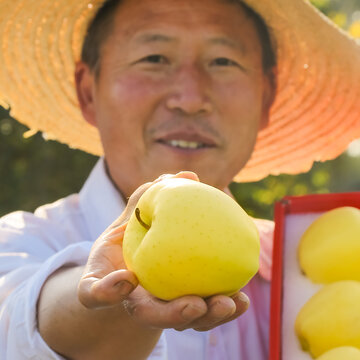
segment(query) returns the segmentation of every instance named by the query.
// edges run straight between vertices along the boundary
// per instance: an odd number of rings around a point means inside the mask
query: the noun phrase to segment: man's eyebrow
[[[232,40],[226,37],[214,37],[207,40],[212,44],[226,46],[236,50],[240,50],[243,53],[245,53],[245,47],[240,43]]]
[[[174,42],[177,40],[174,38],[163,34],[155,33],[146,33],[135,37],[134,41],[139,44],[145,44],[155,42]]]
[[[166,43],[173,42],[177,42],[177,38],[158,33],[143,33],[143,34],[136,36],[134,40],[138,44],[146,44],[156,42],[162,42]],[[243,53],[245,53],[245,47],[240,43],[232,40],[226,37],[221,36],[219,37],[212,37],[207,39],[206,41],[211,44],[218,45],[226,46],[236,50],[239,50]]]

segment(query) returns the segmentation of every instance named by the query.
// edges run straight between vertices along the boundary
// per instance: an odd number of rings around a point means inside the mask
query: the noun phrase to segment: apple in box
[[[299,264],[305,276],[314,283],[325,285],[303,306],[296,319],[295,329],[302,347],[306,351],[317,357],[334,348],[347,345],[360,348],[360,231],[360,210],[354,207],[344,206],[325,212],[308,227],[300,240],[298,250]]]
[[[272,279],[271,326],[270,335],[270,360],[296,359],[301,360],[355,360],[360,359],[360,322],[360,268],[359,264],[360,252],[360,193],[354,193],[318,194],[294,197],[287,197],[277,204],[275,210],[275,233],[274,256]]]

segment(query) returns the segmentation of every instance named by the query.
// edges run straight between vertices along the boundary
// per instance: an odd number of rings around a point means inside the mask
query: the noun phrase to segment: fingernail
[[[186,305],[181,314],[184,319],[187,320],[192,320],[202,315],[201,310],[199,307],[196,307],[190,304],[189,304],[187,305]]]
[[[158,177],[158,179],[162,179],[173,175],[171,174],[165,173],[167,174],[162,174],[162,175]]]
[[[241,305],[240,305],[243,310],[244,311],[245,311],[249,308],[250,304],[250,300],[248,296],[244,293],[240,292],[232,298],[234,299],[232,300],[239,302],[240,302]]]
[[[213,315],[219,319],[221,319],[226,318],[231,316],[235,313],[236,309],[236,306],[233,300],[229,300],[228,303],[225,308],[225,302],[219,303],[221,302],[218,302],[212,305],[212,309]]]
[[[134,287],[130,282],[126,281],[121,281],[114,286],[116,286],[118,290],[121,295],[125,295],[131,292],[134,288]]]
[[[250,303],[250,299],[249,298],[245,293],[241,292],[238,294],[238,298],[240,301]]]

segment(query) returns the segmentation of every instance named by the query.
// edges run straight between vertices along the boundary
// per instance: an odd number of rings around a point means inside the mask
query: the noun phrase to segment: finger
[[[93,245],[86,265],[84,270],[84,274],[92,274],[92,276],[98,279],[104,278],[107,275],[114,271],[121,269],[126,269],[126,265],[122,253],[122,243],[126,227],[126,223],[117,228],[108,229],[97,239]]]
[[[239,292],[231,297],[216,297],[210,298],[208,304],[209,310],[207,314],[203,317],[197,320],[192,324],[194,329],[198,331],[207,331],[215,327],[233,320],[240,316],[248,309],[249,305],[249,299],[246,294]]]
[[[177,175],[169,174],[163,174],[153,181],[152,182],[148,182],[144,184],[137,188],[133,194],[130,197],[127,204],[127,208],[130,208],[130,212],[132,212],[141,196],[143,195],[145,191],[155,184],[167,178],[175,177]]]
[[[137,188],[134,192],[129,198],[125,209],[121,215],[110,225],[109,229],[112,229],[127,223],[129,220],[140,198],[151,186],[165,178],[174,176],[175,175],[167,174],[163,174],[153,182],[149,182],[145,183]]]
[[[184,171],[180,172],[173,176],[176,178],[185,178],[196,181],[200,182],[198,175],[196,173],[189,171]]]
[[[125,270],[118,270],[110,273],[102,278],[98,278],[91,273],[84,274],[79,283],[78,290],[78,297],[80,301],[85,307],[94,309],[99,308],[108,307],[120,304],[136,287],[138,285],[138,281],[135,275],[131,271]]]
[[[208,310],[201,318],[197,319],[192,323],[187,325],[199,331],[204,328],[213,327],[215,326],[215,324],[228,318],[234,314],[236,310],[236,305],[232,298],[225,296],[221,295],[217,295],[212,297],[205,300],[206,301]],[[176,330],[183,330],[181,327]]]
[[[218,322],[217,322],[211,326],[199,328],[195,329],[198,331],[207,331],[213,328],[236,319],[237,318],[243,314],[248,308],[250,303],[248,297],[243,293],[238,293],[238,294],[232,297],[236,305],[236,310],[233,315]]]
[[[206,302],[202,298],[195,296],[186,296],[168,302],[160,300],[151,296],[141,296],[138,300],[126,301],[126,307],[129,313],[133,316],[140,322],[152,327],[161,329],[183,327],[192,322],[196,319],[203,316],[207,310]]]
[[[114,227],[110,226],[112,227],[106,229],[102,235],[101,234],[102,241],[111,244],[115,244],[122,245],[123,238],[126,230],[127,223],[125,223]]]
[[[129,198],[125,209],[122,213],[108,228],[109,230],[116,228],[125,224],[128,222],[140,198],[143,194],[153,183],[149,182],[142,185],[138,188],[135,191]]]
[[[246,312],[250,305],[250,300],[248,296],[244,293],[240,291],[235,294],[232,297],[236,305],[236,311],[237,315],[235,316],[241,315]]]
[[[109,229],[115,228],[124,224],[128,222],[140,198],[144,193],[148,189],[155,184],[167,178],[185,178],[197,181],[200,181],[196,173],[188,171],[183,171],[176,174],[164,174],[160,176],[152,182],[148,182],[142,185],[135,190],[128,200],[127,205],[123,213],[110,225]]]

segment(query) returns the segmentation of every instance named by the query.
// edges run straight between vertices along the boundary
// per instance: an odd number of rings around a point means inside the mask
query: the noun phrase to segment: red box
[[[303,296],[303,290],[307,291],[308,295],[315,292],[316,285],[311,285],[305,282],[299,283],[299,295],[293,294],[295,289],[289,289],[294,285],[295,274],[291,280],[292,272],[291,267],[299,267],[294,259],[295,257],[294,250],[296,239],[300,237],[313,220],[325,212],[339,207],[348,206],[360,208],[360,192],[353,193],[344,193],[322,194],[311,195],[296,197],[286,197],[275,205],[275,226],[272,275],[270,329],[270,341],[269,360],[303,360],[312,359],[310,355],[302,351],[298,342],[292,325],[292,330],[290,321],[292,322],[289,310],[292,302],[287,298],[298,296]],[[293,228],[296,234],[289,235]],[[289,333],[289,326],[293,333]]]

